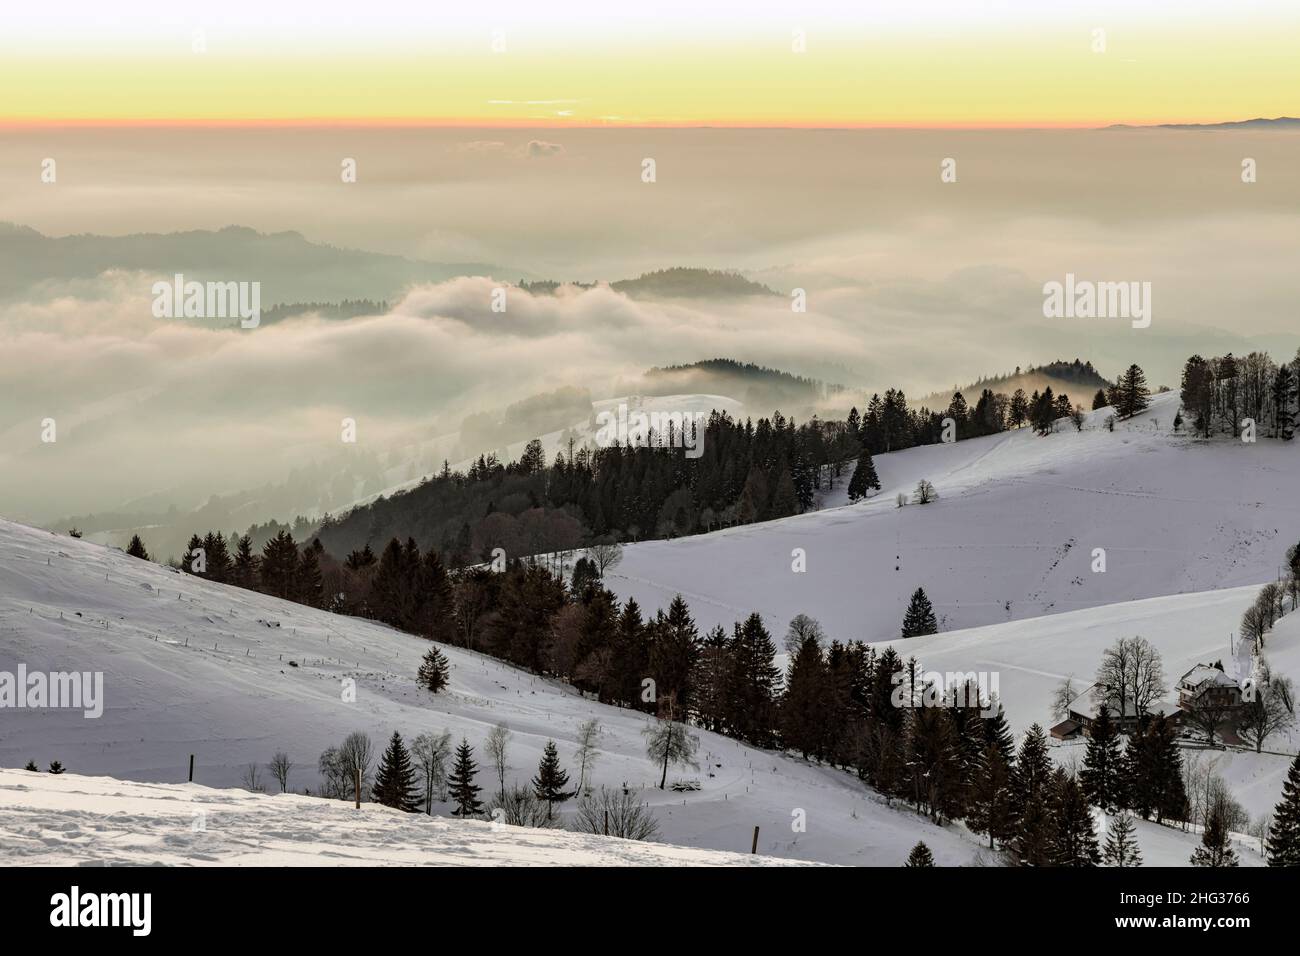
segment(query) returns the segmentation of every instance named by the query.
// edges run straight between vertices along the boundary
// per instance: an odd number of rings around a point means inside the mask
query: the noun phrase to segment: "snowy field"
[[[898,866],[918,839],[925,839],[940,866],[968,863],[979,849],[974,841],[886,803],[849,774],[758,750],[719,735],[699,731],[701,769],[673,768],[668,779],[699,780],[699,792],[657,791],[658,773],[645,756],[642,714],[589,701],[568,687],[459,648],[443,648],[451,663],[451,688],[437,697],[417,688],[413,679],[428,642],[373,623],[338,616],[186,576],[96,545],[0,521],[0,671],[103,671],[105,710],[97,720],[70,710],[0,710],[0,766],[14,768],[58,760],[72,773],[165,783],[185,782],[190,753],[196,754],[196,784],[236,788],[249,761],[264,765],[281,748],[295,761],[289,788],[318,787],[317,756],[355,729],[366,730],[380,750],[394,729],[406,737],[447,729],[474,745],[485,795],[493,788],[482,745],[492,725],[503,722],[512,730],[507,781],[524,784],[534,775],[547,739],[554,738],[570,773],[578,724],[595,716],[603,727],[595,783],[636,788],[653,808],[663,842],[704,849],[749,852],[754,825],[760,826],[759,853],[785,859]],[[341,700],[342,679],[356,680],[356,701]],[[798,810],[805,811],[806,833],[792,828]]]
[[[0,770],[0,844],[4,862],[28,865],[266,865],[577,866],[703,866],[802,865],[775,857],[703,850],[574,833],[408,814],[368,802],[358,811],[346,803],[287,794],[273,796],[187,784],[128,783],[110,778]]]
[[[909,595],[924,586],[946,631],[1166,595],[1261,583],[1274,579],[1288,547],[1300,541],[1300,442],[1196,442],[1170,433],[1178,396],[1156,395],[1148,412],[1105,430],[1109,409],[1089,413],[1082,433],[1064,419],[1053,436],[1039,438],[1027,429],[945,445],[924,446],[875,458],[883,490],[867,501],[847,505],[843,496],[852,468],[819,512],[697,536],[629,545],[607,583],[651,612],[682,593],[701,627],[731,624],[757,610],[778,639],[798,612],[818,618],[832,639],[887,640],[897,636]],[[896,508],[896,493],[911,493],[920,478],[930,479],[942,498],[931,505]],[[1095,548],[1106,549],[1106,573],[1092,572]],[[807,571],[792,572],[794,548],[805,549]]]
[[[760,826],[760,856],[856,865],[899,865],[918,838],[929,844],[939,865],[979,865],[982,841],[956,826],[940,829],[876,795],[851,776],[700,731],[700,768],[672,768],[668,778],[699,782],[698,792],[658,791],[656,770],[644,756],[643,715],[589,701],[569,687],[462,649],[444,648],[452,666],[450,688],[436,697],[415,687],[414,676],[428,643],[371,622],[337,616],[189,577],[104,547],[0,521],[0,671],[103,671],[106,701],[98,720],[70,710],[0,710],[0,767],[59,761],[70,771],[63,781],[35,786],[23,772],[5,776],[5,794],[20,793],[26,825],[0,811],[0,831],[40,832],[52,797],[77,774],[170,785],[185,782],[189,755],[196,754],[195,788],[131,792],[128,798],[171,806],[201,792],[236,807],[244,833],[257,833],[261,815],[282,815],[269,833],[291,826],[299,799],[204,789],[239,787],[246,765],[285,749],[295,763],[289,789],[317,788],[316,757],[353,730],[366,730],[380,749],[394,729],[407,738],[444,729],[474,745],[486,797],[495,787],[481,747],[491,727],[504,722],[512,733],[506,782],[527,784],[550,738],[571,772],[577,726],[595,716],[603,729],[594,783],[633,789],[653,807],[663,842],[703,850],[747,853],[754,825]],[[1105,649],[1119,637],[1142,635],[1160,649],[1169,685],[1196,662],[1228,661],[1240,615],[1300,534],[1300,509],[1294,505],[1297,447],[1196,442],[1168,435],[1173,397],[1159,395],[1149,413],[1108,433],[1095,412],[1080,435],[1069,426],[1046,440],[1022,432],[880,456],[876,461],[886,490],[874,500],[762,525],[631,547],[609,583],[651,611],[680,590],[703,628],[759,609],[778,639],[796,612],[817,616],[835,639],[893,640],[911,589],[924,585],[944,620],[944,633],[898,643],[927,670],[995,672],[1013,729],[1051,724],[1050,697],[1064,676],[1087,686]],[[1251,815],[1273,808],[1296,737],[1271,740],[1265,755],[1221,750],[1204,754]],[[1147,864],[1184,865],[1198,837],[1144,823],[1138,831]],[[1281,620],[1266,649],[1274,668],[1300,680],[1300,613]],[[82,781],[67,807],[94,846],[106,783]],[[928,476],[944,496],[936,504],[895,509],[893,496]],[[186,836],[168,832],[138,838],[187,859]],[[309,834],[265,852],[312,855]],[[464,823],[443,821],[429,834],[431,852]],[[1082,759],[1082,749],[1068,743],[1052,750],[1061,763]],[[789,570],[794,546],[807,549],[808,573]],[[311,801],[300,815],[339,813],[341,805]],[[1094,547],[1106,548],[1107,572],[1091,572]],[[217,858],[237,860],[235,836]],[[1260,859],[1242,838],[1243,865]],[[344,700],[344,681],[355,681],[356,700]]]

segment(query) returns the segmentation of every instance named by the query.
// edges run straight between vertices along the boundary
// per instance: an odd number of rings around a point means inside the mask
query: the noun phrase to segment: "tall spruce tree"
[[[1210,808],[1208,819],[1203,832],[1201,845],[1195,849],[1190,859],[1192,866],[1219,868],[1239,866],[1235,852],[1231,846],[1227,825],[1226,810],[1223,800],[1216,800]]]
[[[415,781],[415,772],[411,764],[410,758],[399,733],[395,731],[379,765],[372,788],[372,797],[378,803],[407,812],[418,812],[421,808],[421,797]]]
[[[417,676],[418,683],[432,692],[437,693],[447,686],[449,675],[449,666],[448,661],[437,646],[431,646],[422,661]]]
[[[904,866],[910,868],[915,868],[934,867],[934,862],[932,853],[926,844],[922,841],[918,841],[911,851]]]
[[[1140,851],[1135,835],[1135,823],[1132,815],[1127,812],[1121,812],[1113,817],[1109,826],[1103,854],[1104,862],[1111,866],[1123,868],[1140,867],[1142,862]]]
[[[1040,725],[1034,724],[1025,734],[1012,776],[1011,789],[1011,805],[1016,821],[1016,831],[1013,843],[1020,865],[1041,866],[1051,865],[1052,835],[1052,812],[1053,794],[1051,762],[1047,750],[1046,736]]]
[[[478,767],[472,758],[473,752],[465,737],[457,749],[452,772],[448,779],[448,791],[451,799],[456,805],[452,815],[465,817],[477,816],[483,812],[483,803],[477,798],[482,789],[472,783]]]
[[[1143,370],[1136,364],[1132,364],[1121,376],[1118,383],[1120,400],[1117,404],[1117,413],[1123,418],[1130,418],[1148,408],[1150,393]]]
[[[805,759],[811,756],[822,759],[828,729],[825,718],[828,701],[828,677],[821,647],[816,636],[810,635],[804,638],[795,654],[791,657],[780,709],[782,742],[785,747],[799,751]]]
[[[552,818],[554,804],[568,800],[574,793],[565,789],[568,785],[568,773],[560,766],[557,748],[554,741],[548,739],[539,767],[537,776],[533,778],[532,783],[536,797],[547,803],[547,820]]]
[[[1093,723],[1087,745],[1083,767],[1080,773],[1080,782],[1088,801],[1111,813],[1123,803],[1121,791],[1122,777],[1121,773],[1122,757],[1119,737],[1114,724],[1110,718],[1109,708],[1102,704],[1097,719]]]
[[[902,625],[902,637],[906,638],[937,633],[938,629],[936,616],[932,605],[923,588],[918,587],[911,597]]]
[[[140,536],[136,533],[131,539],[126,550],[127,555],[145,560],[150,560],[148,552]]]
[[[881,484],[876,472],[870,452],[865,446],[858,459],[847,489],[849,500],[855,502],[866,497],[870,490],[880,490]]]
[[[1055,800],[1051,855],[1054,865],[1068,867],[1098,866],[1101,856],[1090,810],[1082,789],[1074,778],[1066,777],[1059,785]]]
[[[985,716],[982,721],[985,746],[995,746],[998,750],[1009,769],[1013,765],[1015,756],[1015,743],[1001,703],[995,697],[989,704],[989,709],[993,711],[989,716]]]
[[[776,647],[759,614],[753,613],[743,623],[737,622],[729,645],[730,669],[727,682],[727,723],[736,735],[759,746],[768,746],[772,741],[776,720],[776,701],[780,683],[780,671],[773,662]]]
[[[965,819],[971,831],[988,835],[990,849],[994,849],[997,841],[1007,841],[1015,835],[1011,788],[1011,768],[997,743],[988,743],[981,753],[970,782],[968,813]]]
[[[1176,730],[1171,720],[1161,715],[1148,720],[1144,731],[1131,738],[1126,754],[1125,766],[1129,789],[1129,804],[1144,820],[1154,816],[1157,822],[1186,819],[1188,801],[1182,773],[1182,765],[1176,741]]]
[[[1274,818],[1268,841],[1268,862],[1271,867],[1300,867],[1300,755],[1293,761],[1282,789],[1282,799],[1274,811]]]

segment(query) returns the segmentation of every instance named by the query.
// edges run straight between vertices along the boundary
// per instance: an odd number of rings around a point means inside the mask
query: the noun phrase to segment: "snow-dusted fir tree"
[[[415,781],[415,773],[400,734],[395,731],[391,737],[389,746],[382,756],[372,789],[372,798],[378,803],[408,812],[419,812],[421,803],[419,791]]]
[[[1080,782],[1088,801],[1110,812],[1122,804],[1122,755],[1119,737],[1107,706],[1103,704],[1095,721],[1087,745],[1083,767],[1080,773]]]
[[[928,847],[923,841],[919,841],[912,849],[904,866],[911,868],[934,867],[934,862],[932,853]]]
[[[880,490],[881,484],[876,472],[870,452],[864,447],[858,459],[847,489],[850,501],[857,501],[867,496],[869,490]]]
[[[1268,841],[1268,861],[1270,866],[1300,867],[1300,756],[1296,757],[1291,766],[1282,790],[1282,799],[1275,809],[1273,822]]]
[[[547,803],[547,820],[552,818],[554,804],[568,800],[575,793],[566,789],[568,785],[568,774],[560,765],[556,746],[554,740],[548,740],[539,766],[538,775],[531,781],[537,798]]]
[[[1051,858],[1054,865],[1072,867],[1098,866],[1101,856],[1091,815],[1087,801],[1080,786],[1074,778],[1066,777],[1055,789],[1054,824],[1051,841]]]
[[[482,789],[472,783],[478,767],[472,758],[473,752],[465,737],[457,749],[455,762],[449,780],[449,790],[452,801],[457,805],[452,814],[465,817],[481,815],[484,805],[477,798]]]
[[[923,589],[918,587],[912,596],[902,624],[902,637],[906,638],[937,633],[938,629],[936,616],[932,605]]]
[[[423,659],[417,675],[417,680],[420,685],[435,693],[439,692],[447,686],[449,675],[449,663],[437,646],[431,646]]]
[[[1103,855],[1104,860],[1107,865],[1124,868],[1140,867],[1142,862],[1140,851],[1135,835],[1135,824],[1133,816],[1126,812],[1121,812],[1112,818],[1107,834]]]

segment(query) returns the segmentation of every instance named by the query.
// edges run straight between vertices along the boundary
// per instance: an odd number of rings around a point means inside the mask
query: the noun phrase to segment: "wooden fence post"
[[[754,828],[751,849],[751,855],[756,854],[760,827],[757,824]]]
[[[194,769],[194,754],[191,754],[189,758],[189,782],[193,783]]]
[[[358,811],[360,808],[361,784],[361,775],[360,768],[355,768],[355,807]]]

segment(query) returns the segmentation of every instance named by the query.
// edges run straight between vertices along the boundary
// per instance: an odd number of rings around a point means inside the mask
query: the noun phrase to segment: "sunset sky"
[[[392,0],[193,3],[153,0],[75,3],[7,5],[0,22],[0,125],[183,122],[351,123],[553,127],[607,125],[866,126],[1095,126],[1116,123],[1208,122],[1300,113],[1300,4],[1279,2],[1117,3],[968,2],[929,0],[907,4],[829,2],[701,4],[678,0],[641,4],[549,3],[414,4]],[[796,30],[803,34],[805,53],[794,52]],[[1104,31],[1104,52],[1095,52],[1096,30]]]

